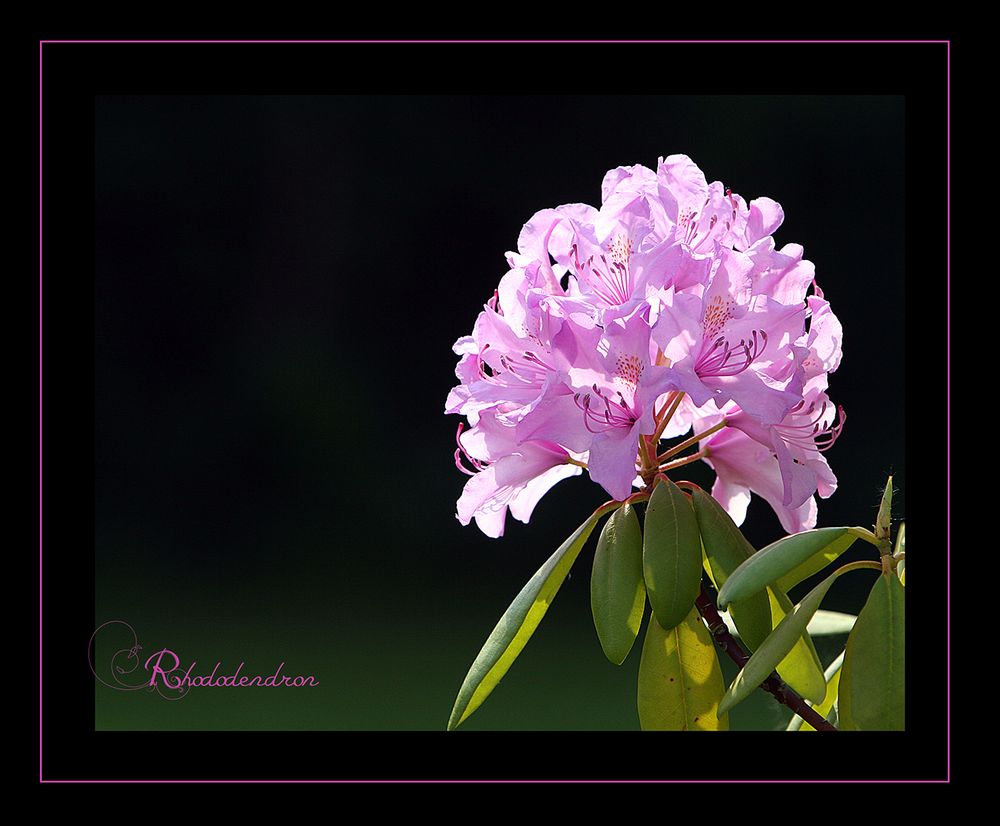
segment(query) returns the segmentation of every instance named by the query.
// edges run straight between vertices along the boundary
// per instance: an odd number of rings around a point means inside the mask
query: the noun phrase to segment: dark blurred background
[[[203,666],[268,674],[283,660],[286,673],[314,674],[322,685],[312,689],[200,689],[179,703],[96,688],[97,729],[443,729],[462,678],[497,619],[530,575],[606,495],[584,476],[561,483],[542,499],[528,527],[508,517],[506,537],[495,541],[456,521],[453,507],[466,479],[452,464],[457,417],[442,414],[456,360],[450,349],[496,286],[522,224],[538,209],[578,200],[598,205],[604,171],[621,164],[656,166],[658,156],[686,152],[706,173],[748,199],[765,194],[782,203],[787,217],[775,241],[801,243],[845,329],[844,364],[831,378],[831,397],[848,409],[846,432],[827,456],[842,487],[820,506],[820,525],[871,524],[885,477],[895,473],[898,516],[905,513],[903,282],[904,98],[865,96],[698,97],[454,96],[106,97],[96,99],[96,621],[127,619],[149,651],[166,646]],[[464,726],[473,729],[625,729],[638,727],[634,697],[640,644],[619,669],[605,661],[593,629],[588,600],[593,539],[542,625],[494,694]],[[783,710],[761,693],[732,712],[732,727],[782,727]],[[823,607],[857,613],[870,582],[858,574],[838,581]],[[767,504],[754,500],[744,530],[759,548],[781,535]],[[835,656],[843,637],[822,643],[824,664]],[[686,477],[710,485],[706,467]]]

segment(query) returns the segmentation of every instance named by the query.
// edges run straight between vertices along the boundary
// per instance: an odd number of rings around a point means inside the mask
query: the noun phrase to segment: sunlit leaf
[[[726,712],[744,699],[763,682],[798,644],[802,644],[802,636],[810,620],[839,574],[835,573],[818,585],[782,619],[776,628],[760,646],[733,681],[720,704],[720,712]],[[818,703],[825,698],[826,684],[821,670],[818,675],[822,687],[809,693],[799,691],[803,696]],[[785,675],[780,676],[792,685]]]
[[[696,518],[688,499],[671,480],[662,480],[656,487],[647,505],[643,533],[643,568],[646,591],[652,608],[661,626],[668,630],[681,623],[692,609],[701,587],[702,558],[701,541]]]
[[[646,730],[728,730],[728,714],[718,715],[718,705],[726,688],[716,650],[709,632],[694,608],[682,622],[670,630],[663,630],[652,613],[649,619],[640,662],[637,702],[641,729]]]
[[[778,675],[796,692],[807,699],[822,699],[825,689],[822,664],[809,633],[806,629],[777,666]],[[774,586],[767,588],[772,615],[772,622],[776,628],[794,609],[794,605],[784,592]],[[815,614],[808,622],[812,623],[815,619]]]
[[[838,555],[854,541],[855,535],[852,529],[845,527],[833,527],[816,529],[787,536],[767,546],[756,553],[734,571],[720,591],[718,599],[719,607],[725,607],[731,602],[742,600],[794,571],[815,556],[823,557],[834,548],[838,549]],[[829,562],[823,562],[814,571],[819,570]],[[839,547],[846,541],[845,547]]]
[[[854,615],[837,612],[827,611],[820,609],[815,614],[807,627],[809,637],[847,635],[857,619]],[[729,632],[734,636],[742,639],[738,628],[728,612],[719,610],[719,615],[723,620]],[[788,612],[782,610],[781,618]],[[789,610],[791,605],[789,601]]]
[[[596,512],[575,531],[543,565],[525,585],[496,625],[471,667],[458,693],[448,725],[448,731],[456,728],[483,703],[505,674],[535,631],[600,517]]]
[[[822,717],[831,722],[830,716],[838,696],[838,688],[844,655],[843,651],[824,672],[827,685],[826,696],[822,703],[813,706],[814,710]],[[806,731],[815,731],[814,727],[797,715],[792,719],[799,721],[797,730]],[[796,730],[791,728],[791,723],[789,730]]]
[[[831,611],[818,610],[809,624],[807,629],[810,637],[849,634],[857,618],[855,615]]]
[[[905,726],[905,590],[896,576],[879,576],[847,641],[840,685],[839,715],[842,730],[903,730]]]
[[[754,548],[745,538],[730,516],[715,499],[700,489],[695,489],[692,494],[692,500],[711,577],[717,588],[721,588],[736,569],[754,554]],[[742,640],[754,651],[772,630],[771,610],[767,594],[762,590],[730,605],[729,611]]]
[[[603,650],[610,661],[617,665],[622,663],[631,649],[638,634],[645,605],[645,591],[643,581],[643,545],[642,534],[638,519],[631,505],[625,505],[613,513],[600,534],[594,559],[591,582],[591,605],[595,625]]]

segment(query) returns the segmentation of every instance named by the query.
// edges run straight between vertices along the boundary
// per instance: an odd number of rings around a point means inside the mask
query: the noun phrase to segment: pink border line
[[[827,784],[831,783],[868,784],[945,784],[951,781],[946,779],[921,780],[917,779],[883,780],[866,778],[849,780],[777,780],[773,779],[753,780],[578,780],[515,779],[509,780],[430,779],[426,780],[397,779],[377,780],[210,780],[204,779],[180,780],[46,780],[41,782],[56,784],[166,784],[172,783],[195,784],[403,784],[593,784],[601,785],[610,784],[709,784],[713,785],[726,784],[742,785],[747,784]]]
[[[946,599],[946,660],[947,664],[946,695],[947,734],[946,739],[946,770],[949,781],[951,777],[951,557],[950,541],[951,537],[951,415],[950,393],[951,387],[951,291],[951,212],[950,208],[951,184],[951,48],[950,41],[947,46],[946,59],[946,330],[946,525],[947,540]]]
[[[43,624],[42,601],[43,597],[42,542],[43,521],[42,516],[42,453],[43,449],[42,428],[42,271],[43,246],[42,241],[43,222],[42,217],[42,177],[43,173],[42,154],[42,42],[39,46],[39,776],[40,782],[44,782],[42,762],[42,734],[43,722],[42,707],[43,665],[42,648]]]
[[[234,45],[257,44],[297,45],[322,44],[345,45],[395,45],[399,44],[420,45],[469,44],[526,45],[565,45],[582,44],[605,45],[670,45],[743,44],[766,45],[793,44],[878,45],[951,44],[948,40],[791,40],[668,40],[646,39],[629,40],[597,39],[562,40],[540,39],[535,40],[521,39],[494,40],[448,39],[419,40],[407,39],[368,39],[346,40],[342,39],[324,40],[319,39],[295,40],[189,40],[185,39],[163,40],[124,39],[120,40],[69,40],[43,40],[39,43],[104,45],[111,44],[151,44],[174,45],[181,44]]]
[[[775,784],[823,783],[882,784],[938,784],[951,782],[951,497],[951,409],[950,400],[951,378],[951,208],[951,41],[942,39],[888,40],[654,40],[610,40],[592,39],[570,40],[476,40],[466,39],[444,40],[385,39],[227,40],[62,39],[46,40],[39,40],[39,782],[43,784],[130,784],[134,783],[237,784],[463,784],[467,783],[568,784]],[[946,777],[941,779],[843,780],[672,780],[668,779],[646,780],[418,780],[396,779],[374,780],[235,780],[231,779],[151,780],[85,780],[46,779],[43,774],[43,658],[42,601],[43,597],[42,502],[42,282],[43,226],[42,191],[43,169],[42,127],[43,49],[44,44],[105,45],[113,44],[140,45],[236,45],[259,44],[290,45],[442,45],[446,44],[511,45],[572,45],[593,44],[668,45],[743,44],[764,45],[793,44],[870,45],[906,45],[929,44],[946,45],[946,435],[946,530],[947,534],[946,601],[946,653],[947,669],[946,692]]]

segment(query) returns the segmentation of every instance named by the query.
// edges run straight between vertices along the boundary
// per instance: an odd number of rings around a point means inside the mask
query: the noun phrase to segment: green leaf
[[[810,637],[836,635],[849,633],[857,619],[854,615],[832,611],[818,610],[809,624],[807,630]]]
[[[715,499],[700,489],[695,489],[692,494],[692,501],[710,574],[717,588],[721,588],[735,570],[755,553],[753,546],[747,541],[730,516]],[[730,605],[729,611],[742,640],[754,651],[772,630],[771,610],[767,594],[762,590]]]
[[[840,684],[839,716],[842,730],[903,730],[905,726],[905,590],[895,575],[881,575],[873,587],[847,642]]]
[[[822,703],[813,706],[814,710],[821,716],[830,721],[830,714],[837,699],[839,682],[844,655],[843,651],[825,671],[824,676],[827,685],[826,696]],[[787,730],[816,731],[810,724],[797,715],[793,715],[792,721],[790,722]]]
[[[778,579],[776,584],[786,593],[803,581],[826,568],[851,546],[858,537],[849,531],[811,556],[792,570]]]
[[[806,626],[806,630],[777,666],[778,674],[790,687],[802,696],[809,699],[822,698],[825,688],[822,664]],[[774,626],[776,628],[794,609],[794,605],[784,592],[772,585],[768,590]],[[815,613],[809,623],[815,620]]]
[[[816,529],[787,536],[760,550],[737,568],[720,591],[718,601],[719,607],[723,608],[731,602],[742,600],[787,575],[815,555],[822,557],[847,536],[851,537],[844,548],[839,550],[838,555],[855,540],[853,529],[845,527],[833,527]],[[824,562],[813,571],[825,567],[828,562]]]
[[[855,526],[848,529],[852,534],[877,548],[880,548],[880,543],[878,539],[872,531],[862,527]]]
[[[875,535],[880,541],[888,543],[890,535],[891,525],[891,515],[893,491],[892,476],[889,476],[886,487],[885,487],[875,525]]]
[[[720,704],[720,712],[726,712],[744,699],[765,680],[796,646],[803,642],[802,637],[810,620],[827,592],[839,575],[834,573],[816,587],[782,619],[776,628],[753,654],[730,686]],[[796,688],[804,697],[818,703],[824,699],[826,686],[820,670],[820,689],[806,693]],[[780,676],[792,685],[785,675]]]
[[[647,505],[643,537],[643,568],[645,584],[650,603],[660,625],[669,630],[682,622],[692,609],[701,587],[702,558],[701,543],[697,520],[687,498],[673,482],[666,478],[656,485]]]
[[[591,605],[596,630],[605,654],[612,663],[620,665],[629,653],[639,632],[646,600],[643,579],[643,539],[638,519],[633,508],[626,504],[613,513],[600,534],[594,559],[591,582]]]
[[[535,631],[581,550],[600,518],[600,512],[596,512],[578,528],[542,566],[525,585],[496,625],[471,667],[459,691],[447,726],[448,730],[453,730],[472,714],[485,700],[503,677]]]
[[[650,615],[643,647],[639,671],[637,705],[642,730],[728,730],[728,714],[718,714],[718,706],[726,688],[716,650],[708,630],[694,607],[682,622],[670,630],[664,630],[657,621],[655,615]]]
[[[819,609],[807,627],[809,637],[847,635],[850,631],[857,618],[853,615]],[[720,611],[719,613],[731,634],[742,639],[739,631],[728,612]],[[787,612],[783,611],[781,615],[782,619]],[[789,604],[789,610],[793,607]]]

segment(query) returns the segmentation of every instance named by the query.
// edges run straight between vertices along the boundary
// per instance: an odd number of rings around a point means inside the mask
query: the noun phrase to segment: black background
[[[829,457],[844,487],[820,509],[821,524],[869,523],[883,476],[894,471],[905,495],[900,508],[929,548],[945,546],[942,514],[944,355],[941,333],[944,315],[944,47],[793,45],[108,46],[47,44],[44,48],[45,623],[86,647],[96,595],[79,583],[145,579],[151,568],[167,599],[194,578],[204,590],[242,589],[251,602],[272,572],[276,546],[283,571],[307,580],[306,598],[332,583],[369,583],[374,565],[382,591],[434,595],[444,577],[458,598],[495,607],[603,496],[583,479],[564,483],[542,501],[529,527],[513,523],[499,544],[455,523],[452,506],[463,481],[449,462],[456,418],[440,414],[455,364],[450,348],[505,270],[502,257],[533,210],[563,202],[598,200],[602,172],[619,164],[655,164],[658,155],[686,151],[706,171],[749,199],[763,193],[780,200],[787,216],[776,240],[801,243],[845,328],[845,366],[831,378],[831,395],[848,408],[848,429]],[[92,677],[83,669],[78,692],[46,683],[46,777],[663,777],[705,776],[704,765],[688,759],[615,763],[612,755],[639,735],[475,733],[454,740],[441,733],[94,733]],[[898,755],[869,767],[809,759],[831,744],[794,743],[804,758],[784,764],[779,776],[942,776],[942,674],[911,683],[909,731],[895,737],[865,736],[863,751]],[[912,585],[911,639],[941,640],[943,630],[928,610],[943,597],[944,554],[926,555],[926,591]],[[759,545],[774,538],[777,522],[757,507],[746,530]],[[905,469],[925,422],[940,442]],[[736,778],[768,769],[742,763],[720,769]],[[516,767],[500,758],[509,745],[524,753]],[[148,756],[140,765],[126,756],[140,748]],[[362,551],[330,555],[332,544]],[[81,748],[101,758],[80,764]],[[475,650],[461,653],[461,673]]]

